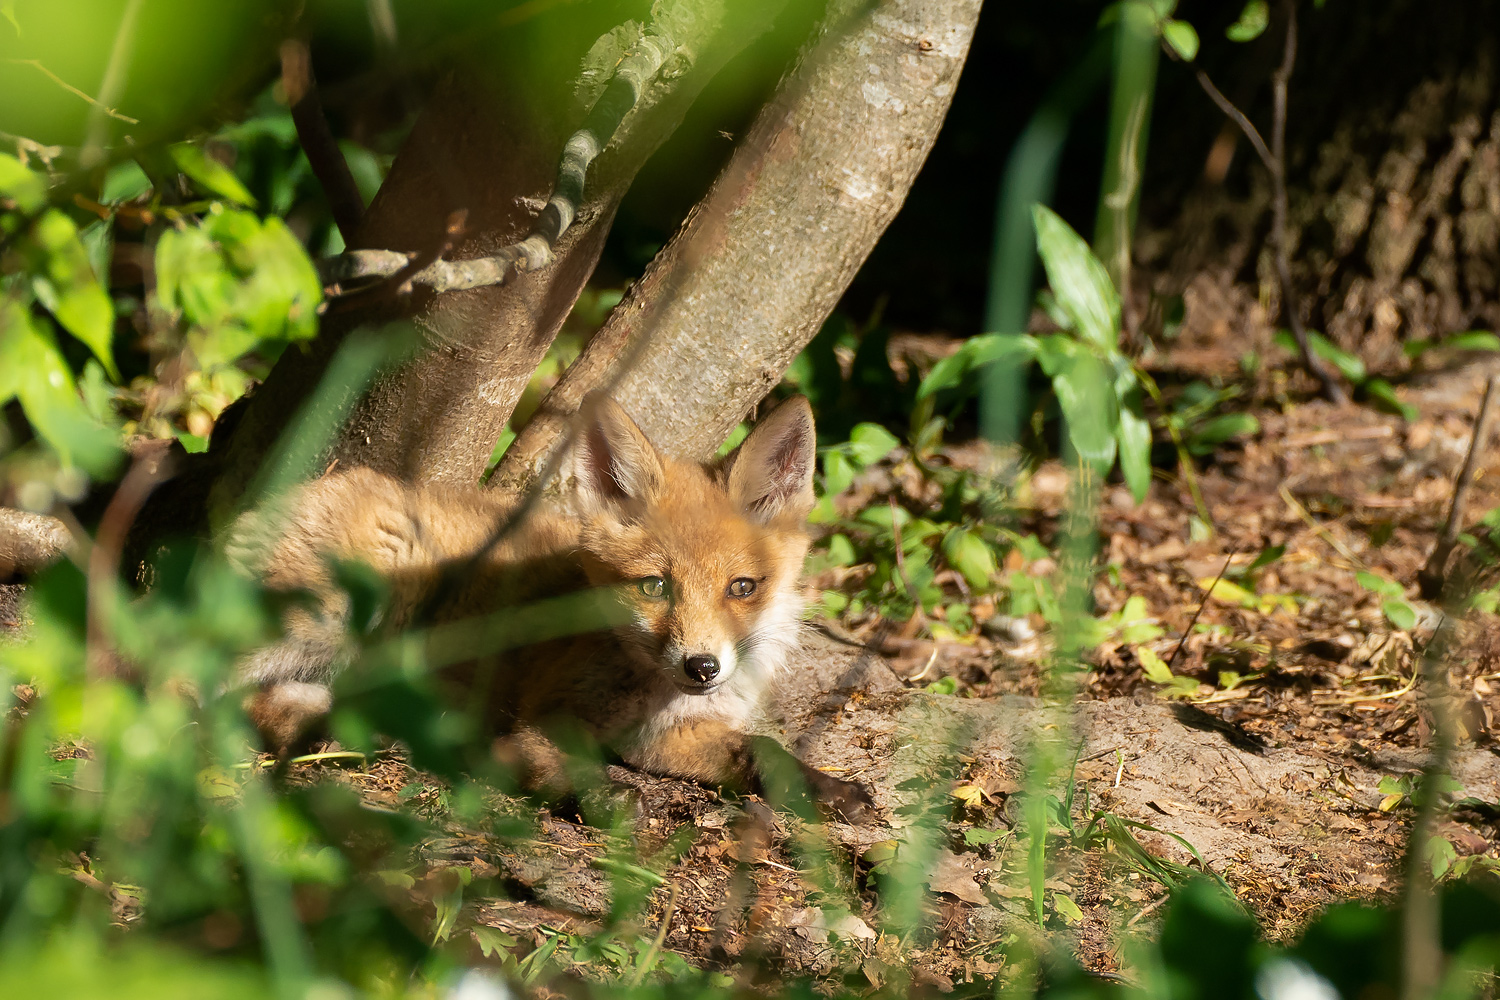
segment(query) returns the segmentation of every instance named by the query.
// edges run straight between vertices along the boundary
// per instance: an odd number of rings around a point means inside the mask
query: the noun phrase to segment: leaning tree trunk
[[[359,329],[410,317],[421,339],[415,358],[376,379],[322,461],[369,466],[417,481],[476,482],[517,400],[594,268],[618,203],[638,170],[675,128],[701,89],[730,58],[767,30],[786,0],[657,0],[647,30],[670,38],[674,48],[659,73],[646,84],[607,148],[594,160],[574,223],[555,244],[550,265],[484,287],[373,296],[377,302],[342,313],[337,300],[309,352],[288,351],[249,403],[226,445],[213,449],[221,461],[209,506],[218,515],[232,510],[346,338]],[[642,37],[638,26],[627,25],[600,38],[588,55],[575,99],[566,97],[579,63],[514,69],[521,52],[495,52],[493,73],[461,72],[437,89],[360,227],[353,247],[421,253],[444,248],[444,225],[454,211],[465,212],[465,229],[449,259],[483,258],[524,239],[553,192],[565,140],[578,126],[614,69]]]
[[[946,115],[974,31],[981,0],[838,0],[830,5],[829,26],[759,116],[712,189],[570,368],[508,451],[493,481],[512,486],[529,483],[541,472],[586,392],[607,386],[651,437],[685,458],[709,458],[739,421],[762,399],[825,320],[905,199]]]

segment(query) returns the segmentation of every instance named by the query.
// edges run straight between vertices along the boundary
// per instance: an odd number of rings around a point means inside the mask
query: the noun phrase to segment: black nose
[[[684,664],[684,668],[688,677],[695,681],[706,684],[716,678],[719,673],[720,667],[718,660],[713,655],[699,654],[687,657]]]

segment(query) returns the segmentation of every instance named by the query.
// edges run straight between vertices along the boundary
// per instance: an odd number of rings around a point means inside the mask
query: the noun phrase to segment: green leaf
[[[1364,382],[1361,388],[1378,409],[1398,415],[1408,422],[1416,421],[1421,415],[1417,407],[1399,399],[1393,386],[1387,380],[1376,378]]]
[[[956,678],[950,675],[938,679],[938,680],[926,685],[925,690],[931,693],[943,695],[953,695],[957,690],[958,682]]]
[[[1079,923],[1083,920],[1083,913],[1069,895],[1053,891],[1052,897],[1053,907],[1056,913],[1063,919],[1065,923],[1071,925]]]
[[[163,309],[178,316],[188,326],[187,341],[203,368],[229,364],[251,349],[270,347],[273,353],[286,342],[309,339],[317,332],[317,308],[322,296],[321,282],[304,249],[279,218],[260,219],[251,212],[224,210],[210,214],[199,227],[165,230],[156,247],[157,300]]]
[[[1058,349],[1054,357],[1053,385],[1066,421],[1069,437],[1080,458],[1107,469],[1113,463],[1116,452],[1116,430],[1119,420],[1119,407],[1108,366],[1095,354],[1078,344],[1059,337],[1048,338]],[[1056,345],[1060,339],[1069,346]]]
[[[1105,269],[1084,240],[1054,212],[1039,204],[1032,207],[1038,248],[1053,293],[1059,305],[1070,317],[1079,336],[1101,349],[1113,350],[1117,345],[1121,314],[1120,300]]]
[[[991,844],[1007,836],[1010,831],[1005,829],[991,829],[975,827],[965,828],[963,836],[966,846],[979,846]]]
[[[1269,6],[1266,0],[1248,0],[1237,21],[1226,29],[1226,36],[1232,41],[1244,43],[1259,37],[1266,29],[1269,23]]]
[[[1382,610],[1385,616],[1392,626],[1399,630],[1409,632],[1415,627],[1417,620],[1415,610],[1405,600],[1393,599],[1382,602]]]
[[[35,321],[27,309],[14,299],[0,303],[0,404],[16,396],[31,426],[66,465],[76,465],[96,478],[105,478],[115,470],[121,455],[116,434],[91,417],[78,393],[72,375],[45,320]]]
[[[1404,588],[1399,584],[1376,574],[1365,571],[1357,571],[1356,580],[1361,587],[1371,592],[1388,598],[1401,599],[1404,595]]]
[[[885,457],[900,444],[899,439],[879,424],[866,422],[858,424],[852,429],[849,442],[851,457],[861,468],[875,464]]]
[[[1180,20],[1167,20],[1161,26],[1162,38],[1182,60],[1189,62],[1194,60],[1199,49],[1200,42],[1197,32],[1188,22]]]
[[[838,450],[831,450],[823,455],[825,496],[834,496],[842,493],[850,487],[856,474],[856,468],[846,454]]]
[[[1456,350],[1485,351],[1500,351],[1500,336],[1488,331],[1467,331],[1444,338],[1441,343],[1444,348]]]
[[[1433,835],[1427,842],[1424,854],[1430,866],[1433,878],[1437,880],[1443,877],[1457,860],[1457,853],[1451,842],[1446,838],[1440,835]]]
[[[992,576],[997,572],[998,567],[993,550],[979,535],[968,529],[960,527],[950,530],[945,536],[942,543],[943,554],[949,565],[959,572],[971,588],[977,591],[984,591],[990,589]]]
[[[1286,548],[1284,544],[1264,547],[1254,561],[1243,571],[1247,575],[1275,562],[1283,556]]]
[[[834,566],[846,566],[853,565],[857,560],[857,555],[852,542],[847,535],[836,533],[829,536],[826,541],[829,563]]]
[[[1313,353],[1334,365],[1346,380],[1357,386],[1363,384],[1367,377],[1367,371],[1362,361],[1354,355],[1338,347],[1317,331],[1307,331],[1309,347]],[[1276,344],[1295,354],[1300,353],[1292,332],[1283,329],[1277,331],[1273,339]]]
[[[73,221],[61,211],[53,209],[45,212],[32,227],[31,238],[41,256],[41,273],[35,276],[33,286],[38,298],[49,310],[63,327],[89,347],[113,378],[118,381],[119,375],[111,353],[114,313],[112,301],[95,276],[94,268]]]
[[[1166,665],[1155,652],[1148,647],[1142,646],[1136,648],[1135,653],[1138,660],[1141,664],[1146,678],[1155,684],[1171,684],[1174,676]]]
[[[46,201],[46,183],[40,175],[30,170],[15,157],[7,154],[0,154],[0,197],[12,201],[22,212],[31,213],[37,211]]]
[[[205,190],[237,204],[254,207],[257,201],[232,170],[207,155],[201,146],[191,143],[178,143],[169,147],[168,152],[177,168]]]
[[[1149,491],[1151,476],[1151,460],[1152,432],[1149,422],[1144,415],[1142,402],[1138,389],[1131,396],[1121,401],[1117,434],[1121,472],[1133,498],[1138,503],[1143,502]]]
[[[113,205],[133,200],[151,189],[152,183],[140,165],[134,160],[124,160],[109,169],[100,190],[99,201],[105,205]]]
[[[979,368],[1002,359],[1028,360],[1036,355],[1037,347],[1036,338],[1023,334],[1003,334],[993,333],[970,337],[956,353],[938,361],[919,385],[916,395],[918,401],[941,391],[959,386],[967,375]]]
[[[1205,422],[1191,434],[1188,443],[1189,450],[1196,455],[1203,455],[1211,453],[1221,444],[1236,437],[1257,434],[1261,429],[1258,419],[1252,414],[1240,412],[1220,415]]]

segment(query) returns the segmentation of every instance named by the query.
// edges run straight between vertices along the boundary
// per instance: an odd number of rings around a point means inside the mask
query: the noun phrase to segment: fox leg
[[[654,737],[636,752],[625,755],[628,762],[654,773],[681,777],[707,784],[722,784],[785,802],[801,789],[815,802],[855,824],[872,822],[875,817],[874,804],[863,786],[834,777],[806,764],[774,740],[767,737],[752,737],[718,720],[679,724]]]

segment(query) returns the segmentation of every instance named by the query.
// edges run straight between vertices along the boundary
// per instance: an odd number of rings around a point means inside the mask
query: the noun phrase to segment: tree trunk
[[[706,459],[771,388],[827,317],[905,198],[939,131],[958,80],[979,13],[980,0],[838,0],[830,4],[829,26],[760,114],[715,185],[590,342],[509,449],[493,481],[513,486],[530,482],[541,471],[586,392],[607,386],[651,438],[682,457]]]
[[[215,512],[231,511],[345,339],[356,329],[410,317],[421,340],[416,358],[377,379],[322,461],[368,466],[416,481],[476,482],[512,409],[593,269],[617,205],[641,165],[670,135],[702,88],[729,59],[769,27],[785,1],[740,3],[729,0],[660,0],[653,8],[653,24],[668,27],[678,48],[591,169],[577,220],[556,245],[554,263],[538,271],[513,275],[500,285],[394,300],[329,318],[309,351],[288,351],[255,394],[225,447],[209,505]],[[525,237],[553,188],[563,144],[604,84],[584,77],[587,102],[565,99],[579,65],[514,67],[522,52],[496,53],[494,74],[456,73],[433,96],[359,230],[356,246],[418,253],[440,244],[450,212],[467,210],[467,229],[452,258],[484,257]],[[586,63],[604,78],[630,42],[629,29],[600,38]]]
[[[1374,373],[1395,374],[1409,366],[1402,344],[1471,329],[1500,328],[1500,101],[1495,94],[1500,59],[1495,0],[1457,0],[1436,18],[1430,6],[1410,0],[1389,0],[1385,4],[1303,8],[1301,53],[1289,85],[1288,136],[1289,237],[1292,275],[1305,324],[1362,357]],[[1257,299],[1267,317],[1278,314],[1280,297],[1267,237],[1270,198],[1264,171],[1241,142],[1249,191],[1212,182],[1182,199],[1183,163],[1203,164],[1202,153],[1222,121],[1204,96],[1182,78],[1161,101],[1174,133],[1160,137],[1154,191],[1160,205],[1173,207],[1166,238],[1149,237],[1142,246],[1173,247],[1172,262],[1155,261],[1163,292],[1179,291],[1193,281],[1255,283],[1250,295],[1231,296],[1247,314]],[[1199,60],[1262,129],[1269,121],[1269,54],[1206,41]],[[1191,316],[1185,334],[1253,322],[1255,317]],[[1199,25],[1206,40],[1215,37],[1214,25]],[[1274,49],[1271,31],[1258,44]]]

